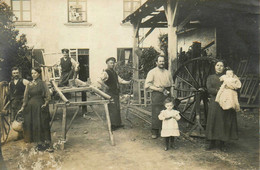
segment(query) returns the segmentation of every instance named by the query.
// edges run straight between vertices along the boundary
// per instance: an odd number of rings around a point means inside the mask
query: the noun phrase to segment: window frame
[[[117,62],[123,62],[124,65],[126,65],[130,63],[132,63],[133,55],[133,48],[129,47],[131,48],[127,47],[124,47],[126,48],[117,48]],[[128,51],[130,52],[129,58],[127,59],[126,60],[126,55],[125,55],[127,50]],[[124,53],[123,58],[121,58],[122,56],[120,56],[119,51],[123,51],[123,55]]]
[[[13,22],[32,22],[32,9],[31,0],[16,0],[14,1],[19,1],[20,5],[20,9],[18,10],[14,10],[13,7],[13,1],[15,0],[11,0],[11,6],[12,12],[19,12],[20,14],[20,20],[16,20]],[[30,10],[23,10],[23,1],[29,1],[30,3]],[[30,20],[23,20],[23,12],[30,12]]]
[[[135,11],[134,8],[134,3],[138,2],[139,3],[139,7],[138,8],[142,5],[142,1],[140,0],[123,0],[123,17],[124,19],[129,15],[125,16],[125,14],[126,12],[130,12],[130,14],[134,12]],[[131,7],[130,11],[126,11],[125,9],[125,4],[126,2],[130,2],[131,3]]]
[[[87,12],[87,0],[67,0],[67,15],[68,13],[67,18],[68,16],[67,22],[70,23],[84,23],[88,22],[88,18],[86,17],[88,17]],[[70,16],[70,2],[76,2],[76,5],[79,5],[79,2],[85,2],[85,11],[80,11],[83,12],[85,13],[85,20],[77,21],[71,21]]]

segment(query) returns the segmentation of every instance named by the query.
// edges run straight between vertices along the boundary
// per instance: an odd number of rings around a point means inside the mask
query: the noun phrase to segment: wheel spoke
[[[199,61],[197,67],[198,65],[198,72],[199,78],[198,79],[199,81],[197,82],[201,82],[200,83],[199,87],[202,87],[203,81],[201,69],[202,63],[203,62],[202,60],[200,64]]]
[[[192,95],[179,99],[181,101],[186,99],[190,99],[190,98],[195,96],[195,94]]]
[[[191,86],[195,88],[196,89],[198,88],[195,87],[190,83],[186,80],[182,78],[179,76],[176,77],[182,80],[182,81]]]
[[[197,87],[199,87],[199,84],[192,75],[189,69],[185,66],[184,67],[185,69],[191,78],[195,83]],[[198,88],[194,87],[197,89],[198,89]]]

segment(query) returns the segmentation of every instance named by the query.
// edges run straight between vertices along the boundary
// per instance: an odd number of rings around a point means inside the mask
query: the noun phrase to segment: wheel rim
[[[177,97],[181,102],[179,109],[180,110],[180,114],[184,120],[191,124],[195,124],[195,119],[196,115],[200,115],[200,121],[205,126],[207,117],[208,109],[208,95],[206,87],[206,81],[208,76],[214,73],[214,63],[218,60],[210,57],[198,57],[200,58],[195,58],[187,61],[182,64],[177,70],[173,76],[173,79],[175,83],[175,90],[177,90]],[[195,107],[200,107],[198,108]]]
[[[0,94],[2,99],[3,99],[1,104],[0,113],[0,127],[1,137],[0,142],[4,144],[7,141],[10,130],[10,121],[11,121],[10,117],[9,110],[6,108],[8,104],[7,103],[8,87],[8,86],[7,82],[1,82],[1,92]],[[3,111],[4,110],[6,111]]]

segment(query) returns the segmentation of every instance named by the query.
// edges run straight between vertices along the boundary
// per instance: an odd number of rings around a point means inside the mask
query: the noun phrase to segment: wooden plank
[[[140,45],[145,39],[145,38],[149,36],[155,28],[156,27],[153,27],[149,30],[148,31],[142,39],[140,40],[138,45]]]
[[[73,87],[71,88],[61,89],[61,92],[64,93],[73,93],[71,92],[75,93],[73,92],[79,92],[90,91],[93,89],[90,87]]]
[[[104,92],[93,86],[89,86],[93,92],[94,92],[104,98],[110,100],[112,99],[112,97]]]
[[[53,81],[51,81],[52,84],[55,90],[55,92],[56,90],[62,100],[67,104],[69,104],[69,100],[66,98],[58,87],[56,83]]]
[[[66,132],[66,135],[69,130],[71,126],[73,121],[77,115],[79,111],[80,107],[78,107],[71,120],[67,128],[66,129],[65,134]]]
[[[111,128],[111,124],[109,112],[108,108],[108,104],[104,104],[106,116],[108,126],[108,130],[111,143],[112,147],[113,146],[115,145],[114,140],[113,134]]]
[[[145,114],[149,116],[152,116],[152,113],[146,110],[139,107],[133,106],[134,105],[129,105],[128,107],[136,110]]]
[[[100,115],[97,113],[93,106],[94,105],[90,105],[90,107],[92,110],[98,117],[102,122],[104,125],[104,122]]]
[[[64,150],[64,146],[66,139],[66,118],[67,110],[66,106],[63,106],[62,110],[63,109],[62,124],[62,142],[63,140],[62,144],[61,149]]]
[[[100,105],[107,104],[111,101],[105,100],[97,100],[93,101],[87,100],[89,101],[82,101],[74,102],[70,102],[69,105],[66,106],[75,106],[90,105]],[[66,105],[66,103],[56,103],[56,106],[62,106]]]

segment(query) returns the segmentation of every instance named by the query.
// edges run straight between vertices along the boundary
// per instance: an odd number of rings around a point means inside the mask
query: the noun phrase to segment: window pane
[[[129,60],[131,52],[130,50],[125,50],[125,64],[127,64]]]
[[[140,7],[140,2],[133,2],[133,12]]]
[[[24,12],[23,10],[23,21],[30,21],[31,20],[30,16],[30,12],[26,12],[28,11]]]
[[[23,4],[23,10],[30,10],[30,1],[24,1],[22,2]]]
[[[81,21],[87,21],[86,14],[86,12],[82,12],[81,15],[81,19],[80,17]]]
[[[124,11],[131,11],[131,2],[124,2]]]
[[[14,22],[15,21],[20,21],[21,17],[20,16],[20,11],[13,11],[13,12],[15,16]]]
[[[12,5],[13,10],[20,10],[20,1],[14,1],[13,0]]]
[[[81,11],[86,11],[86,2],[80,2],[78,3]]]
[[[125,18],[132,13],[130,12],[124,12],[124,18]]]

